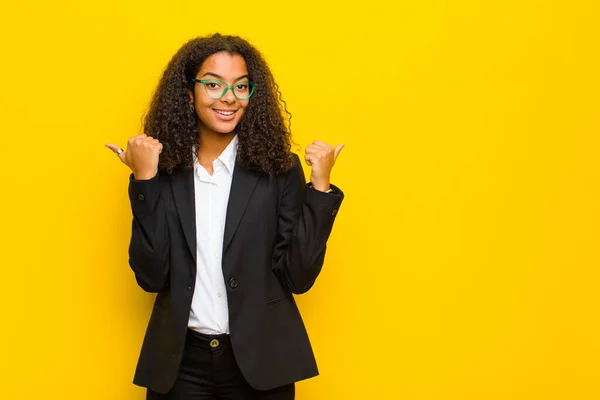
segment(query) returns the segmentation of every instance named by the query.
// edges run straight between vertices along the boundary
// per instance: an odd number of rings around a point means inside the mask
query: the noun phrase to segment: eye
[[[238,89],[243,90],[247,89],[248,87],[248,85],[244,83],[240,83],[242,84],[238,84],[237,87]]]

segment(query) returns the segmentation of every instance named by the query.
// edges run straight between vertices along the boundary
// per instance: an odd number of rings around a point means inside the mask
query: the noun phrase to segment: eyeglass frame
[[[195,83],[202,83],[208,96],[214,99],[220,99],[224,97],[227,91],[231,90],[234,96],[238,100],[247,100],[254,94],[256,87],[253,81],[248,81],[248,84],[251,89],[250,93],[247,97],[239,98],[233,89],[236,84],[239,84],[239,82],[233,85],[228,84],[222,80],[218,79],[206,79],[208,80],[193,78],[190,80]],[[205,84],[211,82],[219,82],[223,84],[225,88],[220,97],[214,97],[208,93],[208,89]]]

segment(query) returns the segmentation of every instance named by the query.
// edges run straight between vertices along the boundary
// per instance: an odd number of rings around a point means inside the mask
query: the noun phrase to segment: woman
[[[268,66],[258,51],[240,37],[216,35],[191,40],[177,52],[164,72],[145,120],[145,134],[130,138],[126,151],[113,144],[107,144],[132,171],[129,188],[133,219],[129,260],[139,286],[157,295],[133,382],[148,388],[147,399],[294,399],[294,382],[319,374],[305,328],[292,295],[306,292],[314,283],[322,267],[326,246],[343,193],[330,183],[331,170],[343,144],[336,147],[317,141],[306,148],[305,161],[311,168],[310,183],[306,184],[299,158],[290,151],[290,133],[283,118],[279,92]]]

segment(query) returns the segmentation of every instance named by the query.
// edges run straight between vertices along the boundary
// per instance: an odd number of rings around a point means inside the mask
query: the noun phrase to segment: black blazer
[[[295,165],[286,173],[275,176],[258,174],[242,167],[236,162],[227,210],[223,246],[222,268],[227,290],[232,347],[242,373],[251,386],[259,390],[267,390],[317,375],[318,371],[307,333],[292,294],[306,292],[314,283],[323,265],[327,241],[344,194],[333,185],[334,193],[324,193],[313,189],[306,184],[299,158],[295,155]],[[167,393],[175,382],[182,357],[196,276],[196,237],[193,168],[187,166],[171,176],[161,173],[147,181],[130,180],[129,193],[133,216],[132,233],[129,251],[129,262],[138,283],[145,291],[158,292],[144,340],[133,383],[160,393]]]

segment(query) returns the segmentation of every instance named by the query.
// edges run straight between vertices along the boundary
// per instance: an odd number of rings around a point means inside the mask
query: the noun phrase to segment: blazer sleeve
[[[290,292],[298,294],[306,292],[312,287],[322,268],[326,250],[326,243],[330,235],[336,215],[344,197],[343,191],[331,184],[333,192],[329,193],[321,192],[306,184],[303,170],[298,156],[294,154],[295,164],[288,173],[280,200],[278,220],[278,236],[274,251],[274,260],[273,271],[282,283]]]
[[[132,231],[129,249],[129,263],[135,275],[138,285],[147,292],[160,292],[168,286],[170,265],[169,258],[170,238],[166,218],[166,209],[165,200],[161,194],[160,175],[148,180],[135,181],[131,175],[129,185],[129,195],[133,216]]]

